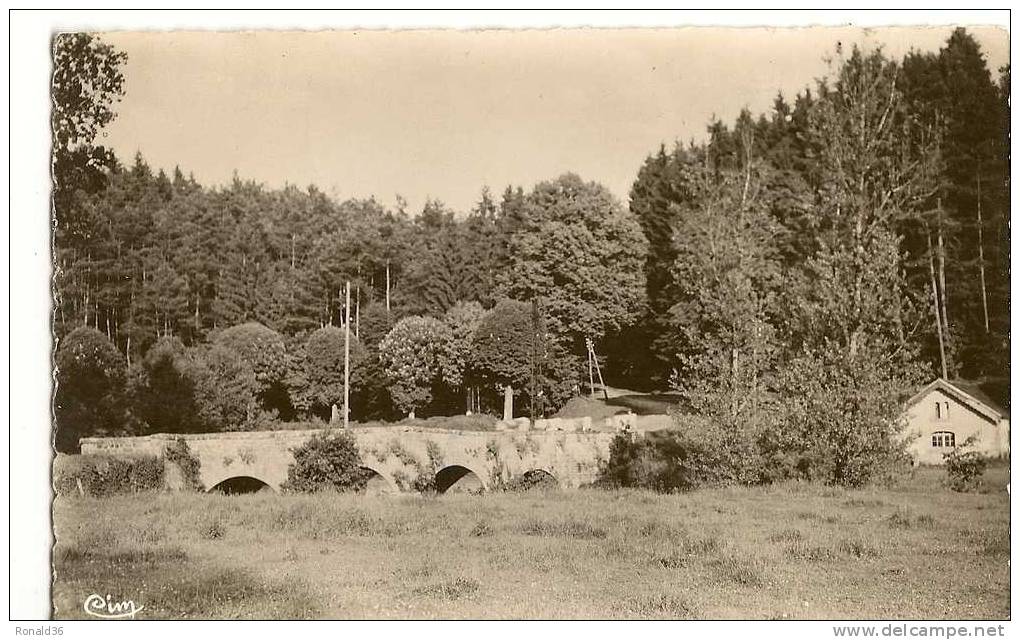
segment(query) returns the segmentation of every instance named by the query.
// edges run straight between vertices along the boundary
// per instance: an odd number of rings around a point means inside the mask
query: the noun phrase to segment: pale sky
[[[643,159],[662,143],[701,138],[713,113],[730,124],[744,105],[756,113],[769,109],[778,90],[790,97],[827,72],[825,60],[839,42],[884,45],[887,54],[899,58],[911,48],[935,52],[952,32],[950,27],[861,29],[829,27],[781,29],[699,27],[655,30],[210,32],[108,32],[101,37],[130,56],[124,70],[126,94],[104,140],[126,164],[140,150],[154,169],[179,166],[207,187],[228,183],[234,172],[272,187],[314,184],[339,198],[374,196],[391,207],[400,193],[416,214],[427,197],[439,198],[460,213],[471,209],[485,184],[498,194],[508,183],[526,187],[569,171],[605,184],[624,204]],[[981,45],[993,74],[1008,61],[1008,33],[996,28],[967,27]]]

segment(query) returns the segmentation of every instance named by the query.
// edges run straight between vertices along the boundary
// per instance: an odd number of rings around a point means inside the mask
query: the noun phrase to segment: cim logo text
[[[111,595],[107,594],[105,598],[102,595],[93,593],[86,597],[83,607],[86,614],[96,618],[109,619],[134,618],[136,614],[143,610],[143,606],[138,605],[132,600],[114,601]]]

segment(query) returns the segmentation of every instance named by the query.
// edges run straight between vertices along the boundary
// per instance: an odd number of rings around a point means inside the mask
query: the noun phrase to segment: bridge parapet
[[[577,487],[595,480],[601,464],[608,459],[613,433],[576,430],[464,431],[397,425],[392,427],[352,428],[364,465],[378,475],[378,487],[392,491],[410,490],[421,477],[440,477],[440,486],[450,478],[454,487],[492,488],[530,471],[540,470],[552,475],[562,487]],[[286,480],[288,468],[293,461],[292,450],[323,430],[233,432],[194,434],[156,434],[148,436],[117,438],[82,438],[81,453],[122,456],[139,455],[160,455],[171,441],[181,437],[200,462],[200,479],[207,490],[237,479],[252,479],[277,491]],[[172,489],[180,489],[180,479],[172,472],[167,475]]]

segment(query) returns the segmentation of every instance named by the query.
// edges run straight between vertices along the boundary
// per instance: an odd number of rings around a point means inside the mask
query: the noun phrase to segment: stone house
[[[907,401],[905,412],[907,437],[911,440],[907,449],[919,464],[943,464],[943,454],[950,452],[954,447],[961,446],[971,437],[976,437],[972,449],[992,457],[1004,457],[1009,455],[1010,446],[1009,413],[978,389],[977,385],[961,381],[950,382],[940,378],[926,386]]]

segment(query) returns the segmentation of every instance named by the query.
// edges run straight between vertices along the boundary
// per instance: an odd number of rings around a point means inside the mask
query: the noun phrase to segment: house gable
[[[955,385],[940,379],[926,386],[908,400],[904,409],[903,416],[906,424],[904,434],[909,443],[908,448],[916,461],[931,464],[942,464],[945,454],[974,438],[974,450],[992,456],[1008,455],[1009,450],[1009,418],[996,408],[972,396]]]
[[[930,397],[933,392],[939,392],[984,418],[993,425],[997,425],[1004,417],[1001,412],[941,378],[939,378],[926,386],[908,400],[905,407],[906,411],[909,411],[922,401]]]

